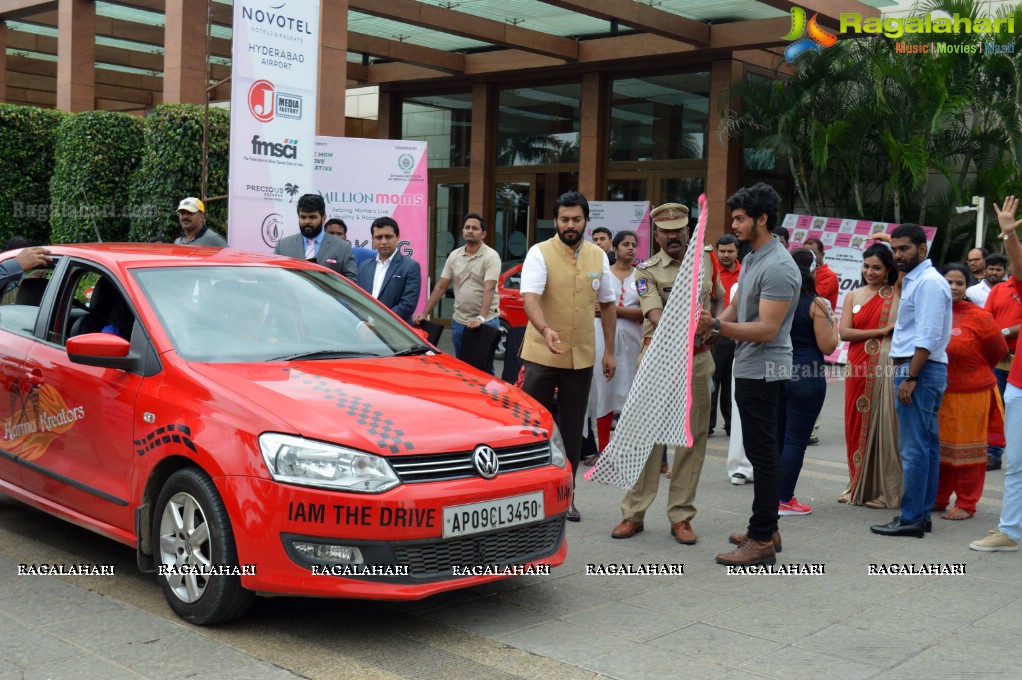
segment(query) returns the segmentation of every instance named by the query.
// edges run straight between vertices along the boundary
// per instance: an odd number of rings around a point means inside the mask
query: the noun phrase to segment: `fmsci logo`
[[[793,7],[790,9],[791,15],[791,25],[789,33],[781,39],[793,41],[784,51],[784,55],[788,63],[792,63],[801,55],[810,51],[821,52],[823,48],[828,48],[834,45],[838,40],[837,36],[818,25],[818,14],[814,14],[808,21],[806,11],[800,7]],[[803,37],[804,33],[808,33],[808,37]]]
[[[248,104],[251,114],[258,122],[267,123],[273,120],[275,116],[286,119],[301,120],[303,107],[302,96],[276,91],[273,83],[267,80],[258,80],[251,85],[248,95]]]
[[[414,158],[409,154],[402,154],[397,158],[397,163],[400,170],[406,174],[411,173],[414,167]]]

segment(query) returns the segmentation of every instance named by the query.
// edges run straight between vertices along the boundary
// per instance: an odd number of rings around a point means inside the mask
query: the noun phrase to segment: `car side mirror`
[[[107,333],[89,333],[70,338],[67,342],[66,348],[70,361],[85,365],[110,368],[127,369],[135,367],[138,362],[136,358],[128,356],[131,348],[131,343],[119,336]]]

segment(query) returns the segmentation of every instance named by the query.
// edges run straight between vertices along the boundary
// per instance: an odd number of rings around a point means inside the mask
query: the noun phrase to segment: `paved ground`
[[[712,558],[728,548],[727,535],[746,526],[753,488],[730,485],[724,473],[727,438],[712,436],[699,490],[696,546],[680,546],[671,539],[665,514],[666,479],[642,534],[628,540],[613,540],[608,533],[619,519],[620,490],[583,481],[577,497],[584,521],[569,525],[569,561],[549,576],[520,578],[407,604],[353,603],[285,598],[260,602],[249,619],[232,626],[205,630],[176,621],[150,578],[132,571],[132,551],[72,529],[81,545],[68,555],[67,539],[49,540],[65,525],[18,506],[0,505],[0,524],[7,533],[0,547],[0,678],[232,678],[459,677],[472,678],[561,677],[774,679],[860,678],[1022,677],[1010,657],[1022,611],[1022,555],[973,553],[966,545],[996,524],[1002,490],[1002,472],[990,473],[978,516],[966,522],[935,521],[934,532],[923,540],[870,535],[868,525],[890,519],[894,512],[839,505],[834,500],[845,485],[842,384],[830,385],[819,446],[810,448],[796,495],[815,509],[810,516],[781,518],[784,549],[778,564],[822,564],[826,573],[816,576],[729,576]],[[30,559],[118,561],[117,577],[16,576],[17,564]],[[587,576],[587,565],[684,563],[683,576]],[[869,576],[869,564],[964,564],[964,576]]]

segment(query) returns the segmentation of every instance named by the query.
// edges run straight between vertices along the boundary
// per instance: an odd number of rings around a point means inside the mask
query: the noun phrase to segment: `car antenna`
[[[103,242],[95,218],[94,214],[88,201],[87,195],[82,184],[79,181],[79,188],[87,207],[89,210],[89,215],[93,225],[97,238],[97,242],[101,243]]]

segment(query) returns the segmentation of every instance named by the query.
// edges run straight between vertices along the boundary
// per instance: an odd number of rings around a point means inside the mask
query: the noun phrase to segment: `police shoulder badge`
[[[639,295],[645,295],[648,291],[648,283],[647,279],[637,279],[635,282],[635,289]]]

